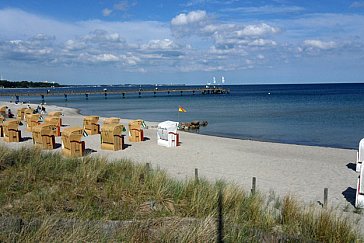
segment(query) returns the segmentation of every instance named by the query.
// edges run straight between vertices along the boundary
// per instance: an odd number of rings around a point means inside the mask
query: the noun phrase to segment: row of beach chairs
[[[84,142],[80,140],[85,135],[101,134],[101,149],[114,150],[114,151],[123,149],[124,145],[124,137],[122,134],[124,127],[120,122],[120,118],[109,118],[104,120],[104,123],[101,129],[98,123],[99,117],[95,116],[88,116],[84,118],[83,127],[74,127],[62,129],[62,135],[60,129],[62,125],[61,112],[51,112],[45,118],[43,123],[41,123],[41,117],[39,114],[27,113],[24,109],[24,116],[20,116],[16,119],[8,119],[5,121],[2,115],[0,119],[1,136],[3,136],[5,142],[21,142],[21,132],[19,128],[20,123],[25,117],[26,126],[26,130],[32,133],[33,143],[44,149],[55,149],[55,137],[61,136],[63,154],[71,156],[83,156],[85,150]],[[143,121],[141,120],[137,120],[129,123],[129,129],[130,133],[129,140],[133,142],[139,142],[144,140],[143,130],[140,127]]]
[[[124,136],[122,133],[126,130],[120,122],[120,118],[113,117],[104,119],[101,130],[98,116],[85,116],[83,122],[83,127],[72,127],[63,129],[61,134],[62,118],[62,113],[58,111],[49,112],[47,117],[43,118],[40,114],[33,114],[33,110],[29,108],[22,108],[17,110],[17,118],[4,121],[4,117],[0,115],[0,126],[1,136],[4,136],[4,141],[9,142],[21,142],[21,133],[19,126],[23,120],[26,122],[26,130],[32,133],[33,143],[44,149],[55,149],[55,137],[61,136],[62,144],[62,151],[65,156],[78,157],[85,155],[85,142],[80,140],[85,136],[97,134],[101,134],[101,149],[115,151],[124,149]],[[177,132],[178,122],[167,121],[159,124],[157,134],[159,146],[174,147],[179,145],[179,135]],[[144,121],[139,119],[139,120],[130,121],[128,125],[129,131],[129,142],[140,142],[144,140],[144,132],[142,128]]]

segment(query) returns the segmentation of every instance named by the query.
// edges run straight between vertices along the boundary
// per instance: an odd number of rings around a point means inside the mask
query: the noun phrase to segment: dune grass
[[[304,241],[341,242],[350,242],[363,239],[356,231],[352,220],[329,210],[300,205],[292,198],[288,196],[282,199],[267,200],[258,193],[252,195],[237,186],[219,181],[213,184],[201,178],[197,184],[194,180],[178,181],[168,177],[164,171],[149,170],[144,166],[135,164],[126,160],[108,162],[106,158],[90,157],[75,159],[64,158],[59,153],[43,152],[35,148],[23,148],[15,151],[0,145],[0,215],[4,217],[16,216],[29,221],[36,219],[42,222],[36,227],[25,228],[19,233],[0,232],[0,241],[98,241],[117,240],[135,242],[160,241],[197,242],[216,242],[216,232],[217,202],[220,189],[223,193],[224,237],[225,242],[269,240],[273,237]],[[92,220],[106,221],[107,220],[130,221],[137,222],[128,226],[126,230],[121,230],[113,234],[107,234],[98,227],[87,224],[75,224],[69,229],[63,231],[56,227],[57,219],[76,219],[85,222]],[[185,218],[193,219],[188,224],[182,222]]]

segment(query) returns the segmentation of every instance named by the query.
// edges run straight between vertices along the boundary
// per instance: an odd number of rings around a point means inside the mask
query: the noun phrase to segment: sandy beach
[[[88,156],[104,156],[111,160],[116,159],[126,158],[138,163],[151,163],[152,167],[165,170],[172,176],[179,179],[193,178],[196,167],[200,176],[212,181],[223,179],[237,184],[250,191],[253,176],[257,178],[257,189],[265,194],[274,191],[276,195],[283,196],[287,194],[293,195],[300,200],[306,203],[316,203],[323,202],[323,191],[326,186],[329,190],[329,204],[340,209],[348,206],[352,209],[355,198],[356,183],[358,175],[355,171],[356,150],[353,150],[272,143],[209,136],[185,132],[180,132],[181,147],[168,148],[157,145],[156,127],[158,123],[146,121],[148,128],[144,130],[146,141],[138,143],[129,142],[128,136],[125,136],[126,149],[118,151],[108,151],[100,149],[100,135],[93,135],[83,138],[86,144],[86,149],[92,152]],[[83,117],[76,109],[46,105],[47,112],[56,110],[64,112],[62,118],[64,126],[60,129],[77,126],[81,128]],[[5,143],[1,137],[1,143],[11,147],[32,146],[31,133],[26,131],[25,125],[21,126],[22,136],[26,140],[19,143]],[[1,105],[6,105],[15,113],[18,108],[27,106],[2,101]],[[56,137],[56,143],[61,144],[61,137]],[[122,119],[121,123],[127,126],[128,120]],[[61,151],[61,146],[57,147],[56,151]],[[36,104],[30,106],[36,109]],[[88,115],[98,115],[96,114],[84,114]],[[99,122],[102,124],[102,117]]]

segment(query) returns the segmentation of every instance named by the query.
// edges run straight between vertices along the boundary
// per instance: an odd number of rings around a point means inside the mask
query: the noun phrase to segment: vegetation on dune
[[[273,197],[266,200],[258,193],[251,195],[237,186],[220,181],[213,184],[201,179],[197,182],[191,180],[182,182],[171,179],[163,171],[155,170],[148,171],[147,167],[124,160],[109,162],[104,158],[86,157],[82,159],[63,158],[60,154],[47,151],[43,152],[35,148],[23,148],[19,150],[12,150],[0,145],[0,215],[4,218],[19,217],[29,223],[18,232],[0,231],[0,241],[89,241],[122,240],[138,242],[148,241],[211,242],[216,241],[216,229],[217,205],[219,190],[223,191],[224,240],[228,242],[257,241],[285,238],[292,241],[310,240],[328,242],[349,242],[361,239],[351,220],[330,210],[302,206],[288,196],[283,199]],[[106,227],[98,224],[109,220],[123,221],[123,227],[113,231],[110,225]]]

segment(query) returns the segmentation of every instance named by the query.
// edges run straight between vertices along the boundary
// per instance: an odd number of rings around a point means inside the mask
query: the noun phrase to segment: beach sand
[[[96,151],[87,156],[104,156],[111,160],[115,159],[126,158],[138,163],[150,163],[154,169],[159,168],[165,170],[174,178],[183,179],[194,177],[195,168],[198,168],[199,177],[203,177],[211,181],[222,179],[237,184],[250,191],[253,176],[257,178],[257,190],[267,194],[271,191],[280,196],[291,194],[302,202],[318,204],[323,202],[324,188],[327,187],[329,191],[329,204],[340,209],[348,206],[352,209],[355,198],[356,184],[358,175],[355,171],[356,151],[354,150],[307,146],[264,142],[217,137],[185,132],[180,132],[181,147],[168,148],[157,145],[156,127],[158,123],[152,122],[145,122],[148,127],[145,131],[146,141],[137,143],[129,142],[128,137],[125,136],[126,149],[118,151],[108,151],[100,149],[100,135],[91,135],[83,139],[86,144],[86,149]],[[53,110],[62,111],[64,115],[62,119],[65,126],[60,129],[76,126],[82,127],[83,116],[75,109],[46,105],[48,112]],[[6,143],[9,147],[18,147],[33,144],[30,132],[25,131],[25,125],[21,126],[22,136],[29,139],[20,143]],[[7,105],[15,114],[17,109],[27,105],[16,105],[12,103],[2,102],[0,105]],[[56,137],[56,143],[61,144],[61,137]],[[128,120],[122,119],[121,123],[127,126]],[[56,150],[61,150],[60,145]],[[34,109],[37,105],[31,105]],[[84,114],[88,115],[98,115],[96,114]],[[1,138],[1,143],[5,144]]]

